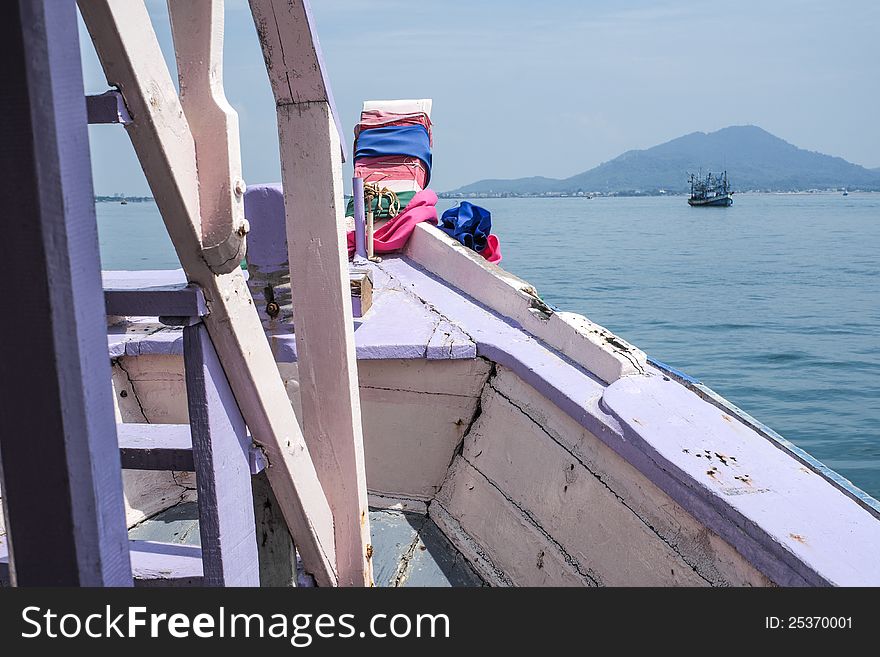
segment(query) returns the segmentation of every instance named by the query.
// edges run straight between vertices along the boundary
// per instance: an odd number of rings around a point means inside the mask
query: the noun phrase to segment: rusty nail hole
[[[265,310],[267,315],[272,318],[277,317],[280,311],[280,307],[277,302],[272,301],[267,304]]]
[[[370,543],[366,547],[366,557],[367,559],[371,559],[373,555],[373,547]]]
[[[122,397],[124,398],[128,396],[128,392],[126,390],[122,390],[120,393],[120,397]]]

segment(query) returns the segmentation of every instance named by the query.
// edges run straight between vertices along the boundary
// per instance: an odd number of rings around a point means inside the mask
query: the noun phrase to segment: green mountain
[[[686,192],[689,188],[687,181],[688,172],[727,171],[733,187],[736,191],[755,190],[790,191],[847,187],[853,189],[880,191],[880,170],[870,170],[840,158],[798,148],[756,126],[730,126],[712,133],[695,132],[645,150],[632,150],[587,171],[562,180],[542,177],[534,177],[511,180],[482,180],[452,191],[447,195],[496,194],[528,194],[593,192],[608,193],[654,192],[661,189],[670,192]]]

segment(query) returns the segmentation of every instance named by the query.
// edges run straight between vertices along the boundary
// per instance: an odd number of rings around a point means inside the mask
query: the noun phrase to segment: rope
[[[377,183],[365,183],[364,187],[365,205],[369,212],[374,199],[377,199],[376,210],[377,214],[380,214],[382,210],[382,203],[383,197],[387,197],[389,203],[388,212],[389,217],[393,218],[399,214],[400,208],[400,202],[395,192],[385,187],[380,188]]]

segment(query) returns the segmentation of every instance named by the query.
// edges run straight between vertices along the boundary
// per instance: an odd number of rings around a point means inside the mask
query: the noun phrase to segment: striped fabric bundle
[[[418,192],[425,188],[430,180],[432,136],[432,126],[430,115],[432,102],[429,98],[420,100],[366,101],[363,106],[360,122],[355,128],[355,144],[354,175],[363,179],[365,183],[375,183],[396,192]]]
[[[422,125],[430,135],[432,128],[432,124],[429,116],[425,112],[395,113],[375,109],[362,111],[360,123],[355,128],[355,137],[357,138],[363,130],[374,128],[385,127],[411,125]]]
[[[394,192],[395,202],[392,208],[391,196],[384,193],[372,197],[368,211],[373,211],[375,219],[388,218],[387,222],[374,233],[374,253],[386,253],[403,248],[417,223],[426,221],[437,226],[436,193],[426,188],[431,176],[433,136],[430,115],[432,100],[368,101],[364,103],[359,124],[355,128],[354,175],[368,183]],[[438,228],[493,263],[502,260],[498,238],[491,234],[491,216],[487,210],[466,202],[445,212]],[[351,230],[348,234],[349,258],[355,253],[355,233]],[[346,216],[354,216],[353,198],[348,204]]]

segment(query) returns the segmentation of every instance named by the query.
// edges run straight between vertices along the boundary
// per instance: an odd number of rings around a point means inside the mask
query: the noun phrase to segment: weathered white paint
[[[371,496],[377,496],[370,504],[381,498],[424,506],[439,490],[449,465],[475,413],[491,364],[483,359],[467,360],[366,360],[358,363],[364,435],[367,486]],[[142,355],[115,359],[113,369],[115,397],[121,413],[119,421],[183,424],[188,420],[182,356]],[[184,492],[181,487],[194,488],[191,473],[152,473],[143,473],[143,491],[138,491],[136,480],[125,490],[131,506],[135,507],[130,518],[130,524],[144,518],[136,509],[150,509],[154,513],[168,506]],[[296,363],[277,363],[293,408],[301,415],[298,368]]]
[[[519,523],[509,522],[507,531],[530,536],[536,528],[549,538],[573,572],[602,585],[641,586],[769,585],[769,581],[730,546],[708,530],[624,460],[508,370],[500,367],[485,387],[481,402],[481,413],[464,442],[461,459],[467,465],[452,469],[437,500],[461,525],[461,530],[489,556],[502,549],[512,563],[528,564],[532,561],[531,546],[485,524],[502,512],[521,516]],[[510,571],[496,562],[514,585],[533,581],[529,570]],[[493,493],[480,503],[459,489],[473,485]],[[468,520],[462,513],[484,515]],[[511,553],[520,547],[519,557]]]
[[[605,584],[702,584],[747,586],[766,585],[770,582],[728,544],[698,522],[621,457],[507,369],[499,366],[487,386],[491,364],[482,359],[447,361],[406,360],[358,362],[370,505],[419,511],[427,503],[432,516],[487,581],[499,585],[560,582],[585,583],[579,570]],[[150,355],[120,359],[114,369],[117,399],[128,421],[185,421],[186,410],[181,357]],[[140,493],[131,485],[125,491],[139,506],[156,511],[175,502],[193,483],[170,474],[165,482],[140,481]],[[545,561],[569,570],[568,574],[532,572],[534,539],[511,539],[518,533],[544,535]],[[434,496],[464,435],[482,393],[481,414],[476,418],[462,449],[463,464],[449,469],[444,491]],[[299,388],[296,364],[280,363],[279,368],[294,406],[298,405]],[[474,488],[487,494],[476,502],[471,491],[450,492],[463,470],[482,483]],[[510,571],[518,544],[530,546],[519,555],[520,564]],[[501,524],[485,531],[480,512]],[[125,399],[118,392],[131,380]]]
[[[460,457],[456,457],[450,469],[447,481],[429,508],[430,516],[471,563],[480,575],[491,582],[506,581],[517,586],[589,586],[595,584],[587,577],[577,572],[550,538],[540,528],[517,509],[481,474]],[[449,515],[454,519],[455,523],[449,523]],[[447,513],[437,513],[441,509]]]
[[[606,444],[558,409],[551,401],[535,393],[534,389],[506,368],[498,367],[496,376],[492,381],[492,387],[502,395],[513,400],[532,422],[540,426],[545,433],[598,477],[626,506],[656,532],[659,538],[672,547],[690,566],[715,585],[754,586],[768,586],[771,582],[730,545],[708,529]]]
[[[198,182],[203,256],[213,271],[224,274],[238,267],[245,253],[248,226],[243,213],[244,183],[242,179],[238,122],[238,115],[226,99],[223,87],[223,52],[224,4],[222,0],[169,0],[168,4],[176,55],[181,104],[194,141]]]
[[[215,274],[206,262],[202,248],[199,204],[194,143],[144,4],[130,0],[82,0],[79,5],[110,84],[120,87],[133,118],[127,129],[188,279],[202,287],[210,313],[204,320],[251,433],[266,454],[269,465],[267,473],[306,566],[323,586],[337,583],[332,515],[274,361],[240,268],[223,275]]]
[[[465,441],[462,458],[480,472],[515,507],[522,510],[557,541],[573,562],[599,583],[612,586],[697,586],[709,583],[693,571],[640,517],[630,511],[601,480],[551,438],[538,424],[534,423],[490,385],[486,388],[482,400],[482,414]]]
[[[491,263],[432,225],[422,223],[417,225],[408,242],[404,253],[420,265],[492,309],[520,323],[525,330],[581,365],[601,379],[610,383],[625,375],[643,373],[646,361],[645,354],[602,327],[577,314],[553,312],[539,297],[534,287]]]
[[[116,359],[112,362],[112,379],[116,420],[120,423],[130,423],[185,424],[188,420],[186,395],[181,358],[170,356],[152,356],[136,358]],[[181,472],[123,470],[122,474],[127,528],[131,527],[151,516],[180,502],[196,501],[195,473]]]
[[[252,0],[251,5],[276,100],[293,312],[300,377],[303,431],[333,513],[336,545],[336,563],[340,585],[355,586],[372,585],[372,573],[369,522],[362,430],[344,220],[341,147],[326,88],[310,88],[311,96],[302,99],[292,93],[291,78],[303,79],[302,70],[320,74],[321,63],[302,1],[276,3],[271,0]]]
[[[402,498],[390,497],[374,493],[370,493],[368,497],[370,508],[377,509],[404,511],[423,515],[427,515],[427,503],[421,500],[409,498]]]
[[[363,424],[367,488],[372,493],[394,498],[408,498],[426,501],[432,499],[441,485],[454,454],[475,413],[481,390],[491,366],[483,359],[471,360],[437,361],[418,360],[362,361],[358,363]],[[299,405],[299,374],[297,364],[279,363],[279,369],[295,408]]]

